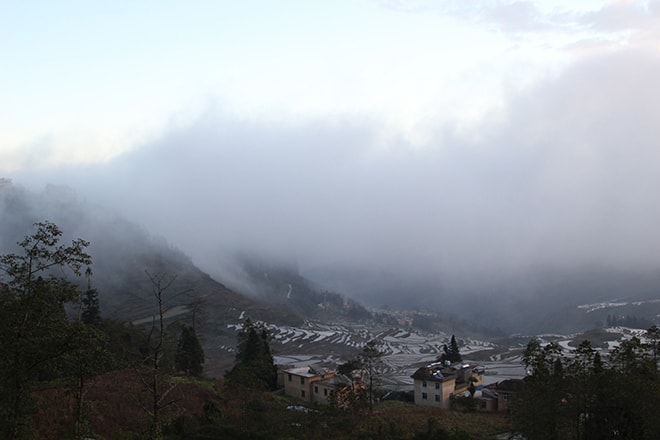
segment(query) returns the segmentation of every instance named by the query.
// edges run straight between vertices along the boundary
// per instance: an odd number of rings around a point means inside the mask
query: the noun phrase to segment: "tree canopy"
[[[449,346],[445,344],[443,347],[443,352],[439,359],[442,362],[456,363],[462,361],[462,357],[459,350],[458,344],[456,340],[455,335],[452,335]]]
[[[81,267],[91,264],[91,258],[85,250],[89,243],[81,239],[73,240],[69,246],[59,244],[62,232],[55,224],[48,222],[35,223],[36,231],[19,242],[20,252],[0,256],[0,297],[2,305],[0,312],[0,351],[4,354],[0,359],[0,419],[2,438],[13,439],[30,437],[30,427],[26,420],[32,409],[29,385],[35,380],[48,374],[54,368],[56,361],[75,349],[75,332],[66,315],[65,304],[74,302],[80,298],[78,287],[66,276],[80,276]]]
[[[190,326],[184,326],[181,331],[175,355],[175,370],[179,372],[184,372],[189,375],[200,377],[203,371],[204,357],[204,351],[197,337],[195,330]]]
[[[660,424],[657,415],[660,398],[660,377],[652,345],[643,343],[639,338],[633,337],[610,351],[605,359],[591,345],[590,341],[584,341],[568,354],[556,343],[542,344],[537,340],[529,341],[523,355],[523,362],[529,373],[523,390],[513,402],[513,420],[518,430],[529,440],[582,439],[655,439],[660,431]]]
[[[243,328],[238,336],[237,352],[233,368],[224,375],[230,384],[241,385],[250,388],[268,390],[275,390],[277,386],[277,371],[270,348],[269,342],[270,336],[268,330],[262,325],[257,325],[247,319],[244,324]]]

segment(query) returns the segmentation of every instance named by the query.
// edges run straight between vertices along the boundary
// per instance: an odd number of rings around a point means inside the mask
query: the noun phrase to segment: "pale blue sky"
[[[154,139],[173,125],[189,124],[212,103],[226,113],[261,123],[297,125],[326,117],[363,119],[382,127],[383,140],[399,137],[414,149],[425,146],[438,126],[448,123],[467,134],[488,115],[507,105],[508,95],[554,75],[584,57],[628,46],[657,52],[657,2],[618,1],[548,2],[395,0],[287,1],[20,1],[0,0],[0,171],[39,169],[59,164],[102,161]]]

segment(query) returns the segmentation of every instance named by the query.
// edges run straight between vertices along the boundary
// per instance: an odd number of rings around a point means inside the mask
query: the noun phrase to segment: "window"
[[[292,374],[289,373],[288,376],[288,381],[291,382],[292,380]]]
[[[305,396],[305,391],[303,390],[301,390],[301,397],[304,398]]]
[[[327,396],[328,395],[328,391],[326,387],[324,390],[324,396]]]
[[[437,389],[435,390],[440,389],[440,384],[436,382],[435,385],[435,389]]]
[[[503,399],[504,401],[508,401],[509,399],[509,394],[507,393],[503,393]]]
[[[300,379],[300,384],[303,385],[305,384],[305,379],[306,378],[302,377]]]
[[[314,390],[315,394],[318,394],[319,390],[318,392],[318,386],[314,386]]]
[[[422,385],[423,387],[427,387],[427,381],[425,380],[423,380]]]
[[[436,394],[435,396],[435,400],[436,402],[440,402],[441,400],[441,396]]]
[[[422,393],[422,399],[426,400],[428,396],[427,397],[427,393]]]

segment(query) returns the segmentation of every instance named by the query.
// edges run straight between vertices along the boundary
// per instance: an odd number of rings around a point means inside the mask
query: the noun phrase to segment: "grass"
[[[392,401],[381,403],[375,408],[374,413],[387,420],[394,420],[401,426],[407,427],[407,431],[420,432],[427,428],[430,423],[447,431],[458,430],[464,431],[476,438],[490,438],[494,435],[512,430],[509,418],[501,414],[493,413],[474,412],[466,413],[419,406],[407,403]]]
[[[388,401],[376,404],[372,413],[365,409],[350,412],[334,411],[326,406],[314,405],[286,396],[247,390],[224,388],[221,383],[177,376],[170,379],[176,386],[170,396],[176,402],[165,413],[170,427],[168,439],[220,438],[204,436],[205,431],[223,433],[223,438],[279,439],[349,439],[410,440],[421,434],[428,435],[439,431],[467,433],[471,439],[491,439],[494,435],[511,429],[508,417],[498,414],[473,412],[465,413],[442,410],[395,401]],[[139,401],[149,402],[144,387],[134,371],[126,370],[103,375],[94,380],[86,397],[89,426],[98,438],[121,438],[142,439],[150,421]],[[73,401],[60,384],[38,390],[40,406],[34,425],[40,427],[40,439],[70,438],[73,420]],[[301,405],[314,408],[314,412],[287,410],[288,405]]]
[[[512,427],[508,416],[497,413],[471,412],[465,413],[415,405],[398,401],[387,401],[376,404],[371,414],[365,409],[358,413],[338,413],[329,411],[327,406],[316,406],[288,396],[278,396],[273,403],[283,409],[288,405],[301,405],[320,410],[318,414],[312,416],[303,413],[287,410],[287,416],[290,423],[299,423],[304,420],[317,419],[333,428],[332,435],[327,437],[332,439],[371,438],[374,434],[378,434],[375,438],[405,439],[414,437],[415,434],[426,432],[431,427],[449,432],[456,431],[465,432],[475,439],[489,439],[499,433],[511,431]]]

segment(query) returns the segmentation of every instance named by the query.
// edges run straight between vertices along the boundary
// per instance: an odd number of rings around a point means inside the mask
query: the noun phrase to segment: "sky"
[[[219,102],[226,111],[245,119],[297,125],[309,119],[340,116],[374,119],[384,127],[383,137],[402,136],[415,147],[427,144],[434,127],[450,121],[467,131],[488,113],[501,107],[507,91],[525,87],[594,52],[637,46],[657,50],[657,2],[602,2],[596,1],[500,2],[357,0],[326,3],[301,1],[195,1],[96,2],[4,1],[0,3],[0,57],[2,61],[0,97],[2,171],[48,167],[56,164],[104,161],[156,137],[174,121],[184,124],[197,117],[210,101]]]
[[[90,1],[0,1],[0,174],[24,185],[64,184],[74,187],[84,197],[112,206],[165,237],[200,261],[219,247],[259,246],[296,255],[310,266],[361,265],[467,281],[476,271],[488,280],[542,265],[565,266],[588,265],[623,268],[659,268],[660,176],[660,1],[529,1],[339,0],[331,2],[295,1],[168,1],[112,2]]]

